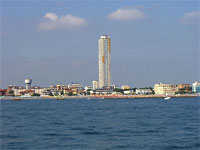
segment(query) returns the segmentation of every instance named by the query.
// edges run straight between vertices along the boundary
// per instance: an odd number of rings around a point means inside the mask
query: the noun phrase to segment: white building
[[[134,91],[132,90],[126,90],[122,92],[126,95],[129,95],[134,94]]]
[[[18,86],[17,88],[17,86],[13,88],[14,94],[16,96],[20,96],[21,94],[20,93],[26,90],[24,87],[22,87]]]
[[[194,82],[192,85],[192,91],[195,93],[200,93],[200,82]]]
[[[119,87],[119,85],[114,84],[112,85],[114,89],[120,88]]]
[[[94,80],[93,82],[92,80],[92,89],[94,90],[98,89],[99,85],[98,80]]]
[[[31,88],[34,92],[35,93],[42,95],[43,93],[44,88],[41,88],[37,86]]]
[[[136,94],[152,94],[152,90],[150,89],[136,89]]]
[[[99,40],[98,42],[99,46],[99,88],[103,88],[105,86],[110,86],[112,85],[111,80],[111,42],[110,37],[106,35],[102,35]]]
[[[75,88],[79,90],[83,89],[83,86],[81,84],[77,83],[72,83],[68,85],[68,88]]]
[[[94,89],[93,88],[92,86],[86,86],[85,89],[85,91],[90,90]]]
[[[161,84],[155,84],[154,86],[154,90],[155,94],[160,95],[173,95],[178,91],[178,87],[177,89],[176,85],[169,84],[165,84],[159,83]]]

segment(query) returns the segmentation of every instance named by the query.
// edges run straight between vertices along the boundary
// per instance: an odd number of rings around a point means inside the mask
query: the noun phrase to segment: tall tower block
[[[103,88],[105,86],[110,86],[112,85],[111,80],[111,42],[110,37],[106,35],[102,35],[99,39],[98,43],[99,45],[99,88]]]

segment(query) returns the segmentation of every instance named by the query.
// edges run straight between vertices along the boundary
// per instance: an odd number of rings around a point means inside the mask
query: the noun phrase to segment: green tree
[[[69,91],[68,96],[72,96],[73,94],[74,93],[70,92]]]
[[[32,97],[33,96],[39,96],[41,95],[37,93],[33,93]]]
[[[123,89],[115,88],[114,91],[117,92],[123,93],[124,90]]]

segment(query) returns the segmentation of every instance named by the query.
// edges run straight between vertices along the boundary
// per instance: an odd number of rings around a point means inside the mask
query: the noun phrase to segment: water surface
[[[95,99],[89,100],[79,99],[54,100],[25,100],[21,101],[1,100],[1,150],[18,149],[16,150],[23,149],[34,150],[38,149],[67,150],[77,150],[81,149],[92,150],[135,150],[139,149],[156,150],[186,149],[197,150],[200,148],[199,139],[199,98],[172,98],[171,100],[155,99],[123,99],[103,100]]]

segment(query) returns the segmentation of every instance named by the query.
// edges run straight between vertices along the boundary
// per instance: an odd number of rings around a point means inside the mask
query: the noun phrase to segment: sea
[[[165,100],[161,98],[150,98],[148,99],[70,99],[60,100],[50,99],[28,100],[17,101],[7,100],[1,100],[0,103],[1,108],[0,115],[1,129],[0,142],[0,150],[178,150],[200,150],[200,119],[199,114],[200,98],[172,98],[169,100]]]

